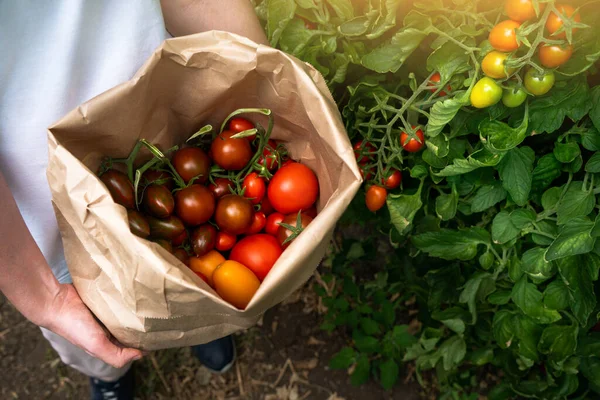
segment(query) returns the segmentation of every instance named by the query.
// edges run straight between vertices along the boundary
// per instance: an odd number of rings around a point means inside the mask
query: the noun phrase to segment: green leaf
[[[481,186],[471,201],[471,210],[473,213],[480,212],[484,211],[502,201],[506,199],[507,193],[505,189],[499,184],[493,184],[491,185],[485,185]]]
[[[380,333],[380,328],[376,321],[373,320],[368,318],[361,318],[360,323],[359,323],[362,329],[366,335],[374,335]]]
[[[596,238],[592,237],[590,233],[595,223],[579,218],[575,218],[562,226],[557,237],[546,250],[545,259],[549,261],[555,260],[579,254],[584,254],[590,252],[594,247]]]
[[[508,265],[508,270],[509,278],[514,282],[516,282],[520,280],[523,275],[523,272],[521,266],[521,260],[515,255],[509,260]]]
[[[547,190],[544,193],[541,200],[544,210],[554,210],[556,207],[562,193],[562,187],[552,187]]]
[[[370,361],[367,355],[363,354],[359,354],[357,361],[356,366],[351,376],[351,384],[355,386],[359,386],[367,382],[370,376]]]
[[[516,322],[516,317],[513,312],[503,309],[494,314],[493,322],[492,326],[494,338],[501,349],[506,349],[511,346],[516,332],[515,328]]]
[[[381,385],[387,390],[392,389],[398,379],[399,375],[399,367],[395,361],[392,358],[388,359],[380,365],[380,373]]]
[[[476,304],[478,300],[482,301],[491,293],[495,291],[495,281],[492,275],[488,273],[478,272],[473,275],[473,277],[467,281],[461,294],[459,299],[460,303],[466,303],[472,315],[472,324],[475,324],[477,320]]]
[[[566,285],[560,280],[554,280],[547,286],[544,292],[544,304],[547,308],[560,311],[565,309],[570,306],[571,300],[571,295]]]
[[[331,358],[329,365],[330,369],[346,369],[351,366],[355,359],[355,352],[353,348],[348,347],[344,347],[337,353]]]
[[[576,159],[581,153],[580,149],[577,143],[571,142],[565,144],[559,143],[555,143],[555,145],[553,153],[557,160],[562,163],[569,163]]]
[[[354,342],[357,349],[361,352],[368,354],[376,352],[379,345],[379,341],[375,337],[362,334],[358,334],[356,330],[353,335]]]
[[[586,149],[590,151],[600,151],[600,132],[593,126],[586,129],[581,133],[582,139],[582,146]]]
[[[530,236],[535,244],[543,246],[549,246],[558,234],[558,229],[555,223],[551,221],[545,220],[537,222],[536,226],[537,230],[546,234],[545,235],[534,233]]]
[[[494,350],[491,348],[484,348],[473,351],[469,353],[468,358],[471,363],[476,366],[482,366],[493,362],[494,358]]]
[[[521,315],[517,318],[518,320],[516,337],[518,338],[518,349],[519,355],[533,361],[537,361],[539,357],[537,350],[537,347],[543,328],[534,321],[533,319],[526,316]]]
[[[442,101],[438,101],[431,107],[428,122],[426,129],[426,135],[429,137],[434,137],[440,134],[445,126],[451,121],[462,107],[469,104],[468,96],[462,95],[454,98],[450,98]]]
[[[408,325],[396,325],[392,331],[392,338],[396,346],[397,346],[401,349],[407,348],[411,346],[417,342],[417,338],[408,332]]]
[[[345,21],[346,20],[351,20],[354,16],[354,9],[352,4],[350,0],[328,0],[327,2],[332,8],[338,17]]]
[[[477,246],[480,244],[489,245],[490,238],[488,232],[484,229],[477,227],[467,229],[459,230],[442,229],[438,232],[428,232],[418,235],[412,237],[412,243],[419,249],[427,253],[431,256],[451,260],[457,259],[462,260],[469,260],[474,258],[477,253]]]
[[[298,19],[292,19],[287,25],[281,36],[279,45],[282,50],[291,54],[298,54],[303,50],[313,37],[315,35],[313,31],[306,29],[302,20]]]
[[[367,31],[371,23],[370,17],[363,16],[359,16],[345,22],[338,27],[340,34],[347,37],[353,37],[360,36],[364,35]]]
[[[400,234],[404,234],[412,224],[414,218],[416,214],[421,208],[423,204],[421,198],[421,190],[423,185],[422,181],[418,191],[412,195],[407,195],[403,194],[397,195],[390,194],[387,198],[387,204],[390,214],[390,218],[392,223],[396,228]]]
[[[600,86],[595,86],[591,91],[591,96],[592,104],[591,108],[589,112],[589,116],[596,129],[596,135],[600,129]],[[600,149],[587,149],[590,150],[600,150]]]
[[[544,155],[540,158],[533,172],[532,187],[533,192],[539,192],[547,187],[556,179],[561,175],[561,164],[552,153]]]
[[[467,312],[461,308],[457,307],[452,307],[441,311],[437,310],[432,313],[432,318],[440,321],[449,328],[455,332],[460,334],[464,333],[465,329],[465,324],[463,320],[468,318],[469,316]]]
[[[596,297],[594,292],[593,279],[598,267],[598,257],[594,255],[588,256],[583,256],[563,258],[557,261],[559,272],[573,299],[571,303],[571,309],[575,317],[583,327],[585,326],[590,315],[593,312],[596,305]]]
[[[584,190],[582,181],[573,181],[570,185],[565,194],[558,204],[557,214],[558,220],[558,224],[562,225],[576,217],[583,216],[588,216],[594,208],[596,201],[594,194],[591,190]]]
[[[501,244],[507,243],[517,238],[523,229],[527,227],[530,223],[534,222],[536,217],[534,211],[522,209],[518,209],[510,213],[503,211],[497,214],[492,223],[492,238],[494,243]]]
[[[503,155],[499,154],[495,154],[483,149],[472,154],[465,159],[459,158],[453,160],[453,164],[446,167],[435,175],[442,176],[453,176],[465,174],[480,168],[494,166],[498,164],[502,159]]]
[[[436,213],[440,219],[444,221],[448,221],[455,217],[457,209],[458,203],[458,194],[456,190],[456,186],[452,184],[452,190],[450,194],[442,194],[437,197],[435,205]]]
[[[530,102],[530,128],[537,133],[552,133],[561,127],[565,118],[567,117],[576,122],[585,116],[593,105],[589,100],[589,89],[584,76],[581,76],[566,83],[562,86],[557,85],[545,96],[536,98]]]
[[[495,260],[494,254],[490,251],[487,251],[481,255],[478,260],[481,267],[486,270],[490,269],[493,265]]]
[[[534,278],[539,282],[545,281],[555,275],[556,271],[556,267],[553,262],[547,262],[544,257],[545,249],[540,247],[536,247],[526,251],[522,256],[522,267],[523,271],[533,278]]]
[[[397,32],[390,41],[373,50],[362,57],[361,62],[364,67],[379,73],[396,72],[402,66],[404,62],[414,51],[420,44],[423,39],[427,36],[423,31],[408,27]]]
[[[451,370],[460,364],[464,358],[466,354],[466,343],[461,336],[456,335],[450,338],[445,341],[440,345],[439,352],[442,356],[443,360],[443,366],[444,370],[449,371]]]
[[[427,71],[437,71],[441,76],[441,81],[447,81],[456,74],[466,71],[470,68],[469,61],[469,57],[465,50],[453,42],[447,42],[430,54],[427,60]]]
[[[497,290],[488,296],[488,302],[491,304],[498,305],[502,305],[506,304],[510,301],[511,297],[511,291],[509,290]]]
[[[532,184],[532,180],[533,164],[535,155],[532,149],[528,147],[515,148],[509,151],[498,165],[498,170],[503,186],[508,192],[515,203],[520,206],[524,206],[527,202]]]
[[[486,119],[481,122],[479,126],[480,137],[488,139],[486,145],[493,151],[507,151],[513,149],[524,141],[527,135],[528,129],[528,110],[526,107],[525,115],[521,123],[518,127],[514,128],[505,123],[495,119]]]
[[[289,22],[293,19],[296,8],[296,4],[294,0],[269,0],[267,6],[267,32],[270,43],[274,48],[276,46],[284,30]]]
[[[574,354],[577,344],[578,329],[576,325],[570,326],[550,326],[544,329],[538,345],[538,350],[543,354],[548,355],[548,359],[551,361],[559,364],[563,362],[570,356]]]
[[[589,382],[596,393],[600,393],[600,358],[596,357],[582,357],[579,369],[583,375]]]
[[[527,277],[523,276],[514,286],[512,292],[512,300],[524,314],[532,318],[536,321],[543,324],[549,324],[557,321],[561,319],[560,314],[556,311],[545,308],[542,301],[543,297],[542,293],[538,291],[535,285],[527,282]]]
[[[596,152],[589,158],[585,166],[585,171],[591,173],[600,173],[600,152]]]

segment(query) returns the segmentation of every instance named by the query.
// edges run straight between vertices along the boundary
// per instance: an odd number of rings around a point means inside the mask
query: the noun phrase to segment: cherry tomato
[[[128,219],[130,230],[132,233],[142,238],[147,238],[150,234],[150,228],[149,224],[144,215],[139,212],[135,210],[127,210],[128,215]]]
[[[524,80],[525,86],[528,91],[532,94],[536,96],[540,96],[545,94],[553,87],[555,80],[555,76],[553,71],[546,71],[542,74],[541,74],[533,68],[531,68],[526,72]]]
[[[184,265],[189,266],[189,256],[187,252],[183,249],[182,248],[178,248],[173,251],[173,255],[181,261]]]
[[[353,147],[355,156],[359,164],[368,162],[373,158],[373,154],[376,150],[375,146],[368,142],[364,142],[363,140],[360,140],[355,143]]]
[[[222,197],[218,201],[215,213],[215,221],[220,230],[235,235],[245,233],[252,224],[254,216],[254,210],[251,202],[247,199],[241,196],[230,194]]]
[[[573,51],[573,47],[570,45],[563,46],[555,45],[545,46],[540,47],[539,52],[539,56],[541,63],[544,67],[551,68],[555,68],[560,66],[567,62],[571,58]]]
[[[400,171],[399,170],[395,170],[386,178],[382,178],[382,184],[389,190],[395,189],[399,187],[401,183],[402,179],[402,176]]]
[[[135,201],[133,183],[128,179],[127,175],[119,171],[111,169],[103,173],[100,179],[106,186],[115,203],[119,204],[129,209],[135,209]]]
[[[172,194],[165,186],[152,184],[145,189],[142,202],[147,212],[151,215],[160,218],[165,218],[172,214],[175,206],[175,202]]]
[[[519,106],[527,99],[527,94],[523,88],[515,85],[503,91],[502,101],[505,106],[510,108],[514,108]]]
[[[295,239],[295,237],[290,240],[290,236],[297,234],[303,230],[312,222],[313,218],[303,213],[301,215],[300,225],[298,225],[298,217],[297,213],[295,214],[289,214],[282,220],[281,224],[285,224],[289,225],[295,229],[291,230],[284,226],[280,225],[277,231],[276,237],[283,250],[286,249]]]
[[[187,230],[184,230],[181,234],[171,241],[174,246],[181,246],[189,237]]]
[[[273,236],[276,236],[279,228],[279,223],[283,221],[285,217],[283,214],[276,212],[267,217],[265,228],[265,232]]]
[[[267,216],[273,213],[275,210],[270,202],[268,198],[268,196],[264,196],[262,201],[261,204],[260,211],[261,211]]]
[[[214,195],[216,199],[217,199],[227,194],[231,193],[229,186],[233,186],[232,181],[226,178],[216,178],[213,183],[210,184],[209,188]]]
[[[317,199],[319,188],[317,177],[311,169],[304,165],[299,163],[293,162],[279,169],[274,175],[268,187],[268,196],[269,200],[275,209],[283,214],[294,213],[310,207]]]
[[[367,166],[368,162],[360,162],[359,165],[361,176],[365,181],[372,179],[375,170],[374,166]]]
[[[424,135],[421,129],[418,129],[415,134],[419,140],[412,138],[409,139],[408,133],[402,132],[400,136],[400,142],[405,151],[412,152],[417,152],[421,150],[425,144],[425,140]],[[415,128],[415,126],[412,127]]]
[[[252,158],[252,152],[249,141],[243,138],[240,139],[230,138],[237,133],[230,131],[224,131],[214,139],[211,146],[212,157],[217,165],[226,170],[240,170],[244,168]]]
[[[438,87],[441,80],[441,76],[439,72],[436,72],[431,76],[430,83],[433,87],[434,86]],[[448,94],[443,90],[442,89],[439,93],[440,96],[445,96]],[[451,92],[452,89],[450,85],[447,85],[447,90]],[[437,88],[434,88],[429,90],[433,93],[435,93],[437,89]]]
[[[264,196],[266,191],[266,187],[264,179],[255,172],[251,173],[245,177],[243,182],[242,187],[245,188],[244,197],[248,198],[254,204],[259,204],[262,200]]]
[[[217,241],[215,247],[217,250],[222,251],[229,251],[235,244],[237,240],[237,237],[228,233],[219,231],[217,234]]]
[[[499,102],[502,96],[502,89],[494,80],[488,77],[483,77],[476,83],[471,92],[470,96],[471,106],[478,108],[485,108],[493,105]]]
[[[261,211],[259,211],[254,213],[254,216],[253,221],[251,225],[246,232],[247,235],[251,235],[256,234],[262,231],[264,228],[266,224],[266,218],[265,214]]]
[[[278,162],[277,153],[276,149],[277,145],[275,141],[270,139],[268,142],[268,146],[264,147],[262,156],[259,158],[258,162],[270,171],[273,171],[277,166]]]
[[[145,171],[143,174],[140,182],[144,187],[153,184],[160,185],[164,186],[171,191],[172,191],[174,187],[174,183],[173,178],[170,173],[164,171],[150,170]]]
[[[261,282],[262,282],[275,263],[282,253],[282,249],[276,238],[270,235],[264,234],[254,234],[246,237],[239,241],[233,248],[229,258],[244,265],[252,271]]]
[[[251,270],[238,262],[231,260],[227,260],[218,266],[214,271],[212,275],[212,280],[215,289],[222,299],[228,302],[239,309],[245,309],[248,304],[260,286],[260,282]]]
[[[193,252],[198,256],[204,255],[215,248],[215,246],[217,239],[217,233],[216,229],[213,225],[209,224],[205,224],[198,227],[192,231],[190,239],[191,244]]]
[[[202,274],[203,276],[207,278],[206,280],[209,285],[213,286],[212,277],[214,271],[218,266],[227,260],[218,252],[213,249],[206,254],[200,257],[195,256],[189,257],[189,265],[190,269],[198,274]]]
[[[490,31],[489,38],[490,43],[494,49],[504,52],[511,52],[516,50],[519,46],[517,40],[516,29],[520,27],[521,23],[511,20],[506,20],[499,23]]]
[[[366,206],[370,211],[375,212],[382,208],[385,204],[387,196],[387,192],[385,188],[380,186],[374,185],[368,188],[366,194]]]
[[[554,6],[560,13],[558,16],[555,12],[550,13],[546,22],[546,28],[548,32],[552,35],[552,38],[559,38],[563,39],[566,38],[566,31],[557,34],[553,34],[563,27],[564,23],[563,17],[565,17],[572,20],[576,22],[580,22],[581,18],[579,13],[575,13],[575,9],[571,5],[565,4],[558,4]],[[573,28],[572,33],[576,32],[577,28]]]
[[[505,11],[510,19],[519,22],[523,22],[527,20],[535,18],[537,16],[532,0],[506,0],[505,5]],[[538,2],[540,15],[545,7],[545,3]]]
[[[281,166],[282,167],[286,166],[290,164],[295,163],[295,161],[291,159],[288,159],[284,161],[283,162]]]
[[[183,223],[180,219],[173,215],[172,215],[164,219],[160,219],[150,216],[146,217],[150,227],[150,235],[154,238],[172,240],[180,235],[185,229]]]
[[[317,210],[315,205],[314,205],[307,209],[308,210],[303,211],[303,214],[305,214],[310,217],[314,219],[317,215]]]
[[[244,118],[239,117],[235,117],[230,120],[229,125],[229,130],[235,133],[237,133],[255,128],[254,124],[248,120]],[[245,137],[245,139],[251,142],[255,139],[256,135],[255,135]]]
[[[155,239],[154,242],[158,244],[170,253],[174,252],[171,244],[168,240],[162,239]]]
[[[208,179],[211,167],[211,161],[207,154],[201,149],[197,147],[186,147],[178,150],[173,156],[172,163],[177,172],[187,184],[192,178],[197,177],[194,183],[205,183]]]
[[[213,215],[215,208],[215,201],[214,196],[210,190],[204,186],[196,184],[194,184],[177,192],[175,196],[176,208],[176,213],[183,221],[187,226],[194,226],[202,224],[208,221]]]
[[[484,58],[482,62],[482,69],[485,75],[491,78],[499,79],[506,78],[514,72],[514,68],[506,68],[505,65],[506,60],[509,54],[496,51],[490,51]]]

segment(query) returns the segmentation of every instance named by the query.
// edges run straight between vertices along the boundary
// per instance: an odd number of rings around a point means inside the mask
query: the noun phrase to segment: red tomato
[[[202,224],[208,221],[212,216],[215,210],[215,200],[214,196],[206,186],[195,184],[194,184],[177,192],[175,196],[176,208],[176,213],[186,225],[193,226]]]
[[[267,217],[265,229],[265,232],[273,236],[276,236],[279,228],[279,223],[283,221],[285,217],[283,214],[276,212]]]
[[[173,156],[172,163],[176,171],[187,184],[193,177],[198,177],[193,183],[204,183],[208,180],[208,176],[210,172],[211,164],[210,158],[208,156],[203,150],[197,147],[187,147],[178,150]]]
[[[270,270],[282,253],[282,249],[277,240],[273,236],[265,234],[258,234],[245,237],[236,244],[232,250],[230,255],[230,259],[238,262],[244,265],[252,271],[258,278],[262,282]]]
[[[421,129],[418,129],[415,133],[419,140],[418,142],[414,137],[409,140],[409,136],[406,132],[402,132],[400,136],[400,141],[402,146],[406,151],[411,152],[418,152],[423,148],[425,141],[424,135]]]
[[[254,204],[259,204],[262,200],[264,196],[266,191],[266,187],[264,179],[257,174],[256,172],[252,172],[245,178],[241,187],[245,188],[244,197],[248,198]]]
[[[543,46],[539,48],[539,57],[542,65],[548,68],[555,68],[560,66],[567,62],[571,58],[573,51],[573,47],[570,45],[563,46],[555,45],[549,46]]]
[[[373,212],[377,211],[382,208],[385,204],[387,196],[387,192],[386,189],[380,186],[373,185],[367,190],[366,195],[366,204],[368,209]]]
[[[317,178],[313,171],[303,164],[293,162],[279,169],[274,175],[268,187],[268,196],[271,203],[276,210],[284,214],[296,213],[301,210],[309,208],[317,199],[319,187]]]
[[[315,205],[314,205],[310,207],[310,208],[303,212],[303,214],[307,215],[313,219],[316,218],[317,214],[317,210]]]
[[[391,190],[396,188],[400,186],[402,180],[402,176],[400,171],[399,170],[395,170],[386,178],[382,178],[382,183],[387,189]]]
[[[374,174],[374,168],[373,166],[367,167],[367,162],[360,162],[359,165],[361,176],[365,181],[371,180]]]
[[[263,155],[259,158],[258,162],[265,167],[270,171],[274,170],[277,166],[278,162],[277,157],[277,153],[276,149],[277,145],[275,141],[270,139],[267,146],[263,149]]]
[[[441,76],[438,71],[431,76],[430,83],[433,86],[438,86],[438,85],[441,80]],[[440,96],[445,96],[448,94],[443,90],[442,89],[439,93]],[[430,89],[431,92],[434,93],[436,92],[437,88],[434,88]],[[450,85],[447,85],[448,92],[449,91],[453,90],[452,89]]]
[[[282,167],[286,166],[295,162],[295,161],[291,159],[288,159],[284,161],[281,166]]]
[[[260,211],[261,211],[267,216],[268,216],[274,212],[275,210],[270,202],[267,195],[262,199]]]
[[[266,224],[266,218],[265,214],[261,211],[254,213],[254,217],[251,225],[248,229],[246,233],[246,234],[250,235],[259,233],[263,230]]]
[[[359,164],[366,163],[373,157],[373,153],[377,150],[371,143],[367,142],[366,143],[362,140],[360,140],[355,143],[353,147],[356,159]]]
[[[297,236],[292,237],[292,235],[300,234],[312,221],[313,219],[309,216],[301,212],[300,219],[300,225],[298,225],[298,214],[293,214],[287,215],[282,222],[283,225],[280,225],[277,232],[277,239],[284,250],[294,241]],[[291,230],[284,226],[284,225],[288,225],[295,228]]]
[[[187,230],[184,230],[181,234],[174,239],[172,240],[172,244],[177,247],[182,245],[188,238],[188,234]]]
[[[216,249],[220,251],[227,251],[231,249],[235,244],[237,240],[237,236],[224,232],[221,231],[217,233],[217,238]]]
[[[244,118],[239,117],[235,117],[230,120],[229,125],[229,129],[235,133],[237,133],[255,128],[254,124],[248,120]],[[253,141],[256,135],[252,135],[245,138],[249,141]]]
[[[497,24],[490,32],[489,37],[489,41],[492,46],[495,49],[502,52],[511,52],[517,50],[519,44],[517,40],[516,29],[520,27],[521,23],[510,20],[506,20]]]
[[[214,194],[215,198],[217,199],[227,194],[231,193],[229,186],[233,186],[232,181],[226,178],[216,178],[209,186],[210,191]]]
[[[240,170],[244,168],[252,158],[252,152],[250,144],[248,140],[244,139],[230,138],[236,133],[231,131],[224,131],[214,139],[211,145],[211,152],[215,163],[225,170]]]
[[[575,9],[571,5],[563,4],[557,4],[556,8],[560,13],[562,15],[558,15],[553,12],[548,17],[546,24],[546,28],[553,38],[559,38],[563,39],[566,38],[566,32],[562,32],[558,34],[552,35],[561,28],[564,24],[563,19],[563,15],[570,19],[576,22],[580,22],[581,18],[579,13],[575,13]],[[577,28],[572,29],[572,33],[576,32]]]

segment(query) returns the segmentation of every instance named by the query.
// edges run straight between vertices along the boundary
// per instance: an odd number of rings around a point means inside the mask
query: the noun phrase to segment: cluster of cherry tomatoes
[[[223,299],[240,309],[244,309],[285,248],[297,237],[316,215],[315,203],[318,197],[319,185],[315,173],[303,164],[287,159],[285,147],[268,138],[270,133],[258,129],[247,119],[236,117],[229,121],[228,128],[215,136],[206,148],[194,145],[176,147],[171,158],[156,158],[138,168],[134,179],[114,167],[117,163],[111,161],[109,168],[101,170],[100,179],[106,186],[115,202],[127,208],[130,229],[136,236],[154,241],[170,252],[216,290]]]
[[[573,46],[566,42],[562,44],[541,44],[537,50],[537,54],[541,65],[547,69],[542,72],[532,67],[527,70],[523,79],[525,90],[520,86],[509,83],[509,87],[503,90],[495,79],[505,80],[512,76],[517,71],[506,66],[506,60],[519,49],[520,44],[517,38],[517,30],[522,23],[536,18],[537,14],[532,0],[507,0],[505,4],[505,11],[510,19],[499,22],[490,32],[489,41],[494,50],[486,54],[482,61],[482,70],[486,76],[480,79],[474,86],[470,96],[471,104],[478,109],[492,106],[501,100],[506,107],[516,107],[521,105],[526,99],[529,93],[535,96],[545,95],[553,86],[556,78],[552,69],[559,67],[568,61],[573,53]],[[566,39],[564,24],[565,19],[576,22],[580,22],[580,16],[571,5],[557,4],[555,8],[558,14],[553,11],[549,15],[544,26],[550,40]],[[539,2],[539,12],[542,13],[545,7],[545,3]],[[576,28],[572,28],[571,32],[575,32]]]

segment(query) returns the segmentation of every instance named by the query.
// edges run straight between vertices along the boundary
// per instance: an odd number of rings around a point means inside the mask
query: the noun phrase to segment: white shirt
[[[47,128],[81,103],[129,79],[167,36],[158,0],[0,0],[0,170],[5,177],[28,227],[60,283],[70,282],[46,177],[47,155]]]

